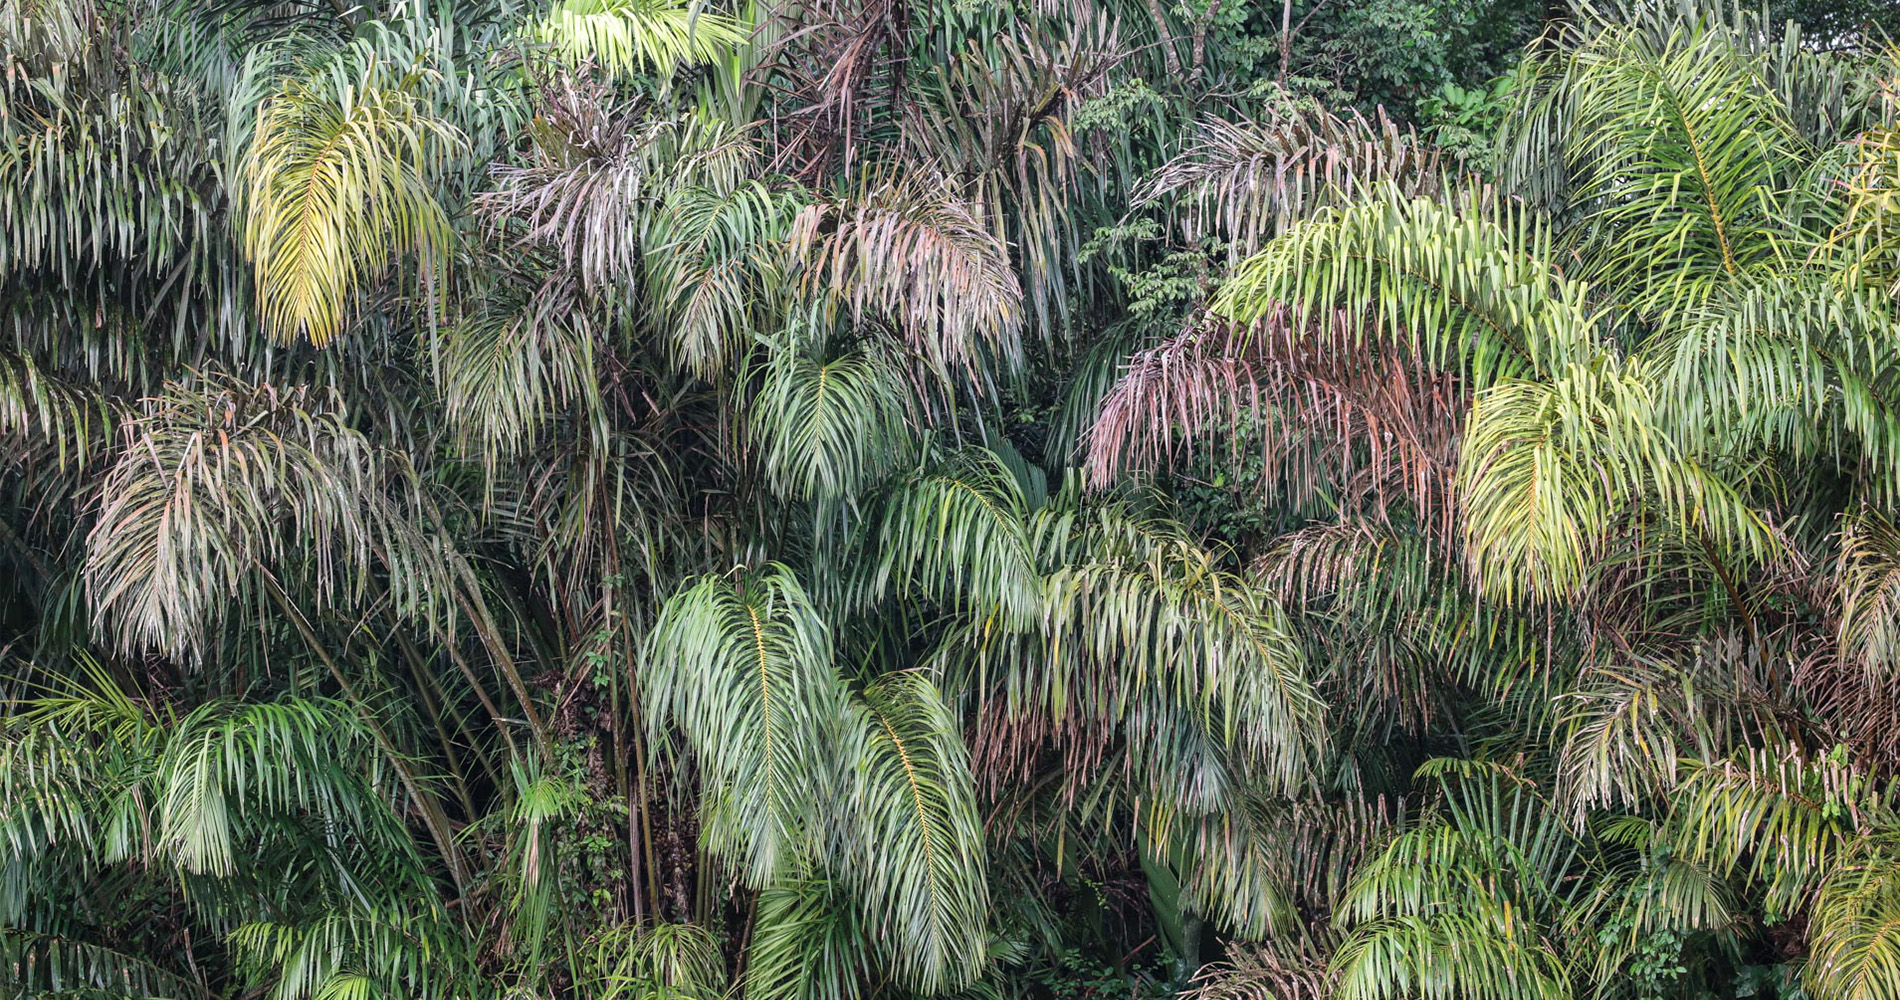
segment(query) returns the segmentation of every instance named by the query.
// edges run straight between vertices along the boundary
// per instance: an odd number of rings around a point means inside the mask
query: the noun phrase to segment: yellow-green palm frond
[[[1478,393],[1466,426],[1459,469],[1467,559],[1483,590],[1507,598],[1557,599],[1582,587],[1602,554],[1610,531],[1647,504],[1676,531],[1759,561],[1773,552],[1776,543],[1765,524],[1734,486],[1683,452],[1657,414],[1657,388],[1642,364],[1605,355],[1592,364],[1571,364],[1553,381],[1507,381]]]
[[[648,71],[665,80],[679,67],[714,62],[749,39],[745,24],[699,0],[558,0],[531,30],[535,40],[550,47],[556,56],[569,63],[593,62],[617,77]]]
[[[1725,26],[1690,17],[1660,39],[1638,31],[1617,32],[1575,56],[1577,117],[1571,137],[1572,157],[1592,157],[1591,180],[1578,194],[1604,240],[1587,252],[1594,276],[1634,299],[1638,310],[1662,319],[1695,302],[1719,282],[1773,263],[1788,217],[1777,205],[1795,170],[1814,157],[1800,141],[1778,96],[1767,86],[1755,58],[1735,44]]]
[[[385,67],[373,60],[365,72],[353,74],[340,64],[287,84],[260,107],[255,132],[242,164],[244,226],[241,245],[254,268],[259,307],[267,328],[282,338],[302,337],[321,347],[346,327],[357,295],[399,254],[417,252],[427,273],[439,265],[451,238],[446,215],[431,185],[431,175],[461,138],[451,125],[436,117]]]
[[[1851,286],[1876,287],[1891,296],[1900,296],[1900,124],[1889,122],[1866,131],[1854,146],[1855,157],[1845,184],[1846,210],[1837,238],[1851,257],[1844,277]],[[1896,87],[1900,87],[1900,66],[1895,66]]]
[[[1811,920],[1810,952],[1804,971],[1804,984],[1816,1000],[1893,1000],[1900,997],[1900,863],[1889,840],[1871,846],[1836,870],[1821,887]]]
[[[1834,757],[1811,757],[1782,746],[1743,749],[1727,758],[1706,763],[1690,762],[1662,829],[1680,854],[1721,874],[1745,873],[1765,886],[1768,904],[1784,914],[1797,911],[1847,856],[1858,835],[1891,821],[1891,804],[1877,782]]]
[[[1587,302],[1587,287],[1557,269],[1549,224],[1525,209],[1474,195],[1449,203],[1409,197],[1390,182],[1383,182],[1341,208],[1324,210],[1296,225],[1238,266],[1213,303],[1214,312],[1240,323],[1253,323],[1290,308],[1295,332],[1315,323],[1341,329],[1341,338],[1361,348],[1391,337],[1434,368],[1467,374],[1479,389],[1500,378],[1548,375],[1597,349],[1598,318]]]

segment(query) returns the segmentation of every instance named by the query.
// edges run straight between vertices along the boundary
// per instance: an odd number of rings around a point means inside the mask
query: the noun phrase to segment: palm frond
[[[879,319],[895,324],[918,354],[942,369],[975,365],[988,356],[1012,365],[1019,361],[1023,293],[1004,244],[987,225],[976,207],[957,199],[953,186],[927,170],[872,179],[853,197],[816,203],[801,210],[790,232],[792,252],[803,260],[805,288],[825,301],[847,308],[854,322]]]
[[[748,40],[742,23],[701,0],[557,0],[532,29],[534,39],[550,48],[556,56],[572,65],[591,61],[617,77],[649,71],[663,81],[673,75],[677,68],[713,62]]]
[[[1341,113],[1289,104],[1273,108],[1262,119],[1202,119],[1193,138],[1163,166],[1146,178],[1134,198],[1135,204],[1173,203],[1179,205],[1178,220],[1190,242],[1213,236],[1226,243],[1235,259],[1256,253],[1267,240],[1326,206],[1342,204],[1379,181],[1392,180],[1407,195],[1429,195],[1440,186],[1442,166],[1439,151],[1379,112],[1370,120],[1354,109]]]
[[[448,152],[462,141],[455,129],[429,112],[392,69],[373,61],[360,73],[341,60],[306,79],[291,81],[263,104],[243,165],[244,251],[255,270],[259,307],[267,326],[282,338],[305,337],[320,347],[346,327],[356,295],[400,253],[417,252],[426,271],[440,265],[450,237],[446,215],[429,180]]]
[[[884,676],[865,689],[857,707],[858,727],[847,756],[852,827],[840,866],[865,910],[865,927],[876,929],[884,966],[909,987],[928,995],[957,990],[971,983],[986,967],[988,940],[988,896],[984,835],[960,725],[929,678],[916,671],[901,671]]]
[[[753,438],[763,446],[766,474],[777,492],[792,499],[840,499],[857,496],[907,457],[912,446],[902,375],[890,360],[874,350],[858,350],[824,361],[802,350],[783,348],[773,354],[752,407],[749,425]]]
[[[752,885],[763,887],[795,873],[815,857],[823,808],[835,799],[833,753],[845,715],[845,691],[831,664],[831,638],[792,571],[772,564],[756,572],[701,579],[666,602],[650,635],[641,670],[651,727],[678,726],[697,756],[703,782],[702,839],[708,850],[729,862]]]

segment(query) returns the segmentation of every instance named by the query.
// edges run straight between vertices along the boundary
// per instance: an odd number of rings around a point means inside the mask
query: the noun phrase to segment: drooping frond
[[[1191,447],[1197,438],[1226,435],[1237,459],[1241,432],[1258,435],[1267,480],[1297,506],[1312,501],[1357,511],[1366,506],[1381,516],[1397,501],[1409,502],[1415,515],[1450,535],[1455,439],[1467,401],[1455,377],[1425,369],[1398,344],[1369,356],[1344,326],[1324,331],[1295,328],[1283,310],[1245,331],[1212,320],[1135,354],[1104,398],[1085,442],[1092,485],[1108,486],[1123,469],[1153,470]]]
[[[1556,269],[1548,224],[1524,209],[1472,196],[1452,204],[1408,198],[1387,181],[1339,209],[1326,210],[1297,225],[1238,266],[1213,303],[1216,313],[1249,324],[1289,307],[1298,323],[1327,323],[1343,328],[1358,346],[1375,346],[1388,338],[1408,344],[1411,353],[1435,368],[1464,374],[1480,389],[1501,378],[1553,374],[1566,360],[1594,350],[1596,317],[1586,300],[1586,287]]]
[[[255,132],[243,162],[244,252],[254,267],[260,311],[267,326],[282,338],[304,337],[321,346],[346,327],[356,295],[399,254],[417,252],[426,270],[439,266],[450,237],[446,216],[429,181],[432,173],[461,138],[451,125],[434,116],[405,86],[395,70],[372,60],[360,74],[341,60],[305,79],[290,81],[259,109]]]
[[[650,635],[641,670],[651,725],[677,725],[696,754],[703,782],[702,839],[709,851],[726,860],[751,884],[762,887],[797,870],[824,831],[819,828],[820,809],[832,800],[833,753],[845,714],[845,691],[831,664],[831,640],[824,624],[791,571],[775,564],[755,572],[701,579],[666,602]]]
[[[1817,1000],[1893,1000],[1900,995],[1900,864],[1891,852],[1891,845],[1883,843],[1836,871],[1821,888],[1812,920],[1812,949],[1804,970],[1804,985]]]
[[[729,994],[725,962],[716,937],[704,926],[686,923],[663,922],[647,927],[621,925],[604,930],[589,943],[600,955],[594,965],[603,971],[595,995],[616,1000],[724,1000]]]
[[[1220,568],[1211,554],[1170,525],[1109,505],[1094,511],[1053,510],[1040,514],[1034,527],[1042,557],[1056,564],[1044,585],[1040,662],[1051,713],[1059,720],[1071,710],[1122,721],[1147,689],[1157,689],[1201,721],[1210,736],[1253,770],[1265,786],[1289,789],[1308,781],[1309,755],[1325,743],[1321,703],[1307,678],[1305,659],[1278,606],[1243,580]]]
[[[387,905],[338,906],[306,921],[252,921],[236,928],[229,938],[240,969],[269,988],[265,995],[274,1000],[370,1000],[375,997],[397,995],[427,1000],[447,1000],[468,994],[475,981],[468,955],[462,953],[446,914],[437,906],[404,902]]]
[[[1900,363],[1900,352],[1889,333],[1896,321],[1892,301],[1879,290],[1845,289],[1826,272],[1787,269],[1776,274],[1733,281],[1706,296],[1643,346],[1643,356],[1653,359],[1660,381],[1661,414],[1676,438],[1699,455],[1713,457],[1767,448],[1791,457],[1867,467],[1874,495],[1885,497],[1900,469],[1900,412],[1892,403],[1892,373]]]
[[[1079,246],[1077,215],[1086,209],[1087,176],[1108,174],[1087,161],[1072,126],[1082,109],[1107,95],[1113,72],[1126,56],[1116,19],[1104,13],[1077,7],[1070,18],[1020,17],[990,37],[970,40],[918,83],[900,126],[904,148],[960,182],[960,195],[1013,253],[1033,316],[1046,333],[1054,333],[1068,322],[1073,297],[1089,293],[1075,281],[1086,276],[1074,266]],[[1102,175],[1096,183],[1113,183]]]
[[[481,457],[492,476],[499,462],[517,457],[534,444],[562,406],[579,400],[588,416],[598,415],[598,384],[594,377],[594,333],[569,288],[559,284],[512,296],[498,289],[462,321],[444,328],[440,365],[445,415],[463,448]]]
[[[874,930],[861,924],[852,902],[838,885],[820,880],[799,880],[762,890],[758,904],[756,937],[749,951],[744,987],[744,1000],[857,1000],[874,959]]]
[[[648,71],[663,81],[681,67],[713,62],[748,39],[741,22],[702,0],[556,0],[551,9],[532,27],[533,39],[549,47],[557,57],[573,65],[591,61],[614,75],[623,77]]]
[[[677,118],[644,115],[635,103],[615,100],[610,91],[598,84],[563,76],[545,86],[540,94],[532,154],[526,165],[496,164],[490,170],[496,186],[477,195],[470,204],[496,234],[527,248],[550,247],[587,290],[599,292],[641,280],[645,247],[668,238],[669,220],[662,206],[677,193],[700,186],[715,192],[739,192],[756,167],[758,151],[742,129],[692,116]]]
[[[1458,475],[1468,559],[1480,584],[1491,594],[1549,599],[1577,590],[1602,555],[1607,532],[1639,503],[1652,505],[1664,514],[1677,532],[1759,560],[1769,554],[1775,544],[1761,519],[1736,488],[1687,454],[1666,432],[1654,381],[1639,363],[1602,358],[1591,364],[1571,364],[1553,381],[1511,381],[1478,393],[1465,432]]]
[[[887,675],[865,689],[855,712],[857,729],[849,742],[847,800],[851,822],[843,847],[840,869],[864,909],[864,925],[876,929],[884,964],[908,987],[930,994],[961,989],[983,971],[987,957],[988,894],[984,836],[960,725],[931,681],[919,671],[901,671]]]
[[[1866,504],[1842,518],[1838,591],[1840,611],[1837,639],[1843,661],[1859,667],[1868,677],[1888,678],[1900,664],[1900,532],[1882,512]]]
[[[1634,299],[1637,310],[1660,319],[1696,302],[1709,291],[1708,279],[1721,281],[1769,264],[1789,215],[1774,208],[1790,167],[1805,157],[1784,107],[1750,56],[1731,42],[1725,26],[1690,16],[1659,39],[1639,30],[1613,30],[1574,57],[1572,86],[1578,102],[1569,142],[1573,157],[1589,157],[1591,174],[1578,195],[1603,240],[1587,252],[1592,276]]]
[[[752,406],[749,424],[753,439],[763,445],[766,473],[778,493],[794,499],[855,497],[906,457],[912,445],[901,371],[883,354],[860,349],[830,360],[820,360],[799,349],[783,348],[774,352]]]
[[[1382,108],[1372,120],[1354,110],[1343,113],[1290,105],[1273,109],[1260,120],[1204,118],[1192,140],[1146,180],[1134,199],[1137,204],[1172,202],[1180,206],[1179,223],[1190,240],[1217,235],[1236,259],[1257,252],[1266,241],[1324,206],[1341,204],[1379,181],[1392,180],[1406,194],[1425,195],[1438,189],[1442,167],[1437,150],[1387,117]]]
[[[0,927],[0,979],[7,981],[8,989],[35,996],[70,994],[156,998],[168,1000],[206,1000],[210,995],[189,979],[141,957],[101,945],[9,927]]]
[[[645,243],[647,289],[654,320],[683,369],[711,378],[725,371],[758,333],[775,325],[774,299],[778,289],[781,243],[794,203],[791,196],[773,191],[755,180],[726,191],[694,186],[676,192],[655,209]]]
[[[376,788],[361,778],[376,751],[373,742],[347,706],[323,701],[289,700],[235,707],[211,704],[181,721],[157,767],[158,798],[155,855],[191,873],[234,874],[251,824],[270,814],[304,814],[345,831],[370,834],[379,850],[398,849],[406,838],[390,834],[394,821]]]
[[[1191,990],[1182,995],[1190,1000],[1324,1000],[1332,994],[1331,978],[1321,949],[1305,937],[1293,940],[1278,938],[1234,950],[1227,960],[1208,964],[1195,974]]]
[[[370,444],[344,421],[333,399],[304,388],[284,389],[214,380],[194,386],[174,385],[125,426],[125,448],[102,482],[98,520],[88,539],[85,571],[94,617],[124,649],[153,647],[178,655],[191,654],[231,606],[230,595],[247,592],[259,567],[310,573],[322,598],[354,593],[366,584],[373,559],[401,556],[389,539],[380,463]]]
[[[927,595],[941,604],[1016,626],[1027,624],[1035,616],[1040,582],[1025,529],[1024,497],[1015,479],[991,451],[971,448],[924,464],[885,490],[880,516],[866,530],[857,574],[864,599],[911,595]]]
[[[922,169],[901,176],[872,178],[858,195],[806,206],[794,221],[790,235],[792,252],[803,260],[805,288],[827,301],[847,307],[852,320],[882,319],[897,326],[915,351],[938,367],[970,366],[989,356],[1012,364],[1019,360],[1023,294],[1003,241],[987,226],[978,209],[958,198],[951,180]]]
[[[1852,768],[1836,760],[1810,758],[1788,749],[1749,748],[1723,760],[1692,765],[1672,804],[1664,829],[1679,852],[1721,873],[1744,872],[1766,884],[1770,904],[1792,913],[1844,857],[1858,831],[1876,828],[1890,815],[1891,804],[1876,784]]]
[[[1335,960],[1335,996],[1343,1000],[1393,1000],[1415,997],[1425,1000],[1572,1000],[1562,960],[1549,941],[1542,939],[1522,918],[1514,922],[1506,911],[1471,914],[1462,912],[1390,918],[1364,928],[1344,943]]]
[[[1569,972],[1546,923],[1558,909],[1559,879],[1575,845],[1541,800],[1506,774],[1493,774],[1488,780],[1467,775],[1447,781],[1447,815],[1403,832],[1356,874],[1341,903],[1336,920],[1351,927],[1352,934],[1336,954],[1333,965],[1341,998],[1477,998],[1567,1000],[1571,995]]]

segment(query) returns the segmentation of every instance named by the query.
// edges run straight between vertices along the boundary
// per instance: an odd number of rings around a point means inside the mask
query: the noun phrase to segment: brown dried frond
[[[1448,539],[1453,531],[1456,441],[1467,407],[1466,389],[1455,375],[1433,371],[1403,352],[1369,352],[1336,323],[1319,330],[1304,329],[1282,309],[1246,331],[1210,319],[1130,358],[1123,376],[1105,397],[1087,439],[1089,476],[1097,487],[1111,483],[1126,469],[1154,469],[1174,461],[1200,436],[1237,431],[1248,417],[1257,419],[1269,475],[1263,480],[1285,490],[1296,505],[1330,493],[1349,515],[1365,514],[1382,522],[1393,499],[1408,500],[1418,518]]]

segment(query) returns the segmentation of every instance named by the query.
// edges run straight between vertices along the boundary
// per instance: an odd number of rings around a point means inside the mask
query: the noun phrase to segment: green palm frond
[[[589,942],[598,952],[594,967],[603,971],[595,995],[623,1000],[724,1000],[728,996],[727,973],[718,938],[704,926],[686,923],[662,922],[646,927],[622,925],[607,929]]]
[[[773,303],[780,289],[779,250],[795,204],[793,195],[775,192],[757,181],[744,183],[726,192],[698,186],[679,190],[657,207],[646,240],[647,289],[657,323],[683,368],[706,378],[726,370],[757,333],[774,325]]]
[[[765,371],[762,386],[753,401],[749,425],[753,439],[763,446],[766,474],[779,494],[795,499],[855,497],[908,457],[913,444],[904,395],[906,390],[901,371],[880,351],[859,349],[825,361],[796,348],[776,349]]]
[[[376,997],[400,995],[427,1000],[446,1000],[465,995],[475,986],[474,966],[439,906],[428,905],[338,906],[309,921],[253,921],[237,927],[229,937],[240,968],[253,980],[268,985],[265,995],[274,1000],[371,1000]]]
[[[116,422],[123,416],[114,400],[43,371],[30,355],[0,356],[0,429],[16,442],[10,450],[16,455],[48,454],[58,467],[86,468],[110,453],[110,442]]]
[[[1663,39],[1641,31],[1611,31],[1572,58],[1577,117],[1568,140],[1575,156],[1591,158],[1591,180],[1577,193],[1599,233],[1616,235],[1588,252],[1593,276],[1632,297],[1639,312],[1664,318],[1707,294],[1708,284],[1770,265],[1788,218],[1775,207],[1792,166],[1813,158],[1800,142],[1778,96],[1768,88],[1752,56],[1731,43],[1724,26],[1694,17],[1678,22]]]
[[[487,297],[468,318],[443,330],[439,368],[445,414],[463,449],[480,456],[492,477],[500,462],[517,457],[534,444],[545,426],[569,403],[578,403],[582,414],[599,420],[598,382],[594,379],[594,335],[584,310],[558,284],[515,297],[502,292]]]
[[[1872,481],[1881,484],[1900,473],[1900,417],[1891,403],[1893,373],[1900,362],[1890,332],[1895,320],[1891,299],[1878,290],[1844,289],[1830,275],[1810,269],[1734,281],[1646,343],[1641,353],[1656,364],[1663,414],[1675,436],[1698,454],[1712,457],[1766,447],[1796,458],[1819,457],[1843,464],[1860,463],[1879,472]]]
[[[838,886],[821,880],[800,880],[765,889],[759,895],[756,938],[749,951],[744,988],[744,1000],[853,1000],[865,994],[865,982],[874,964],[875,930],[860,923],[853,905]]]
[[[928,995],[960,989],[973,981],[986,965],[988,941],[988,896],[984,835],[961,727],[930,680],[920,672],[902,671],[884,676],[865,689],[858,705],[858,729],[847,752],[852,828],[839,865],[865,910],[865,926],[876,929],[884,966],[909,987]]]
[[[0,978],[6,981],[9,989],[29,996],[90,995],[153,998],[168,1000],[208,1000],[213,994],[183,975],[165,969],[144,958],[101,945],[0,926]]]
[[[834,756],[845,715],[846,692],[831,663],[832,644],[826,627],[790,569],[772,564],[756,572],[701,579],[666,602],[651,633],[641,668],[651,726],[677,725],[698,757],[704,791],[702,839],[708,850],[727,861],[751,884],[762,887],[797,871],[814,857],[824,809],[834,800]]]
[[[1402,338],[1411,353],[1436,368],[1467,374],[1480,389],[1502,378],[1552,374],[1566,361],[1595,351],[1598,317],[1587,301],[1587,287],[1556,269],[1549,224],[1523,208],[1473,195],[1453,204],[1407,197],[1388,181],[1341,208],[1325,210],[1297,225],[1240,264],[1214,301],[1215,313],[1249,324],[1290,307],[1296,324],[1319,323],[1341,328],[1359,346],[1376,345],[1384,337]]]
[[[157,767],[158,802],[155,849],[158,856],[188,872],[227,875],[235,872],[247,826],[261,814],[307,814],[339,828],[372,838],[378,849],[407,854],[406,839],[372,781],[364,781],[362,774],[375,775],[376,745],[347,706],[319,700],[289,700],[231,708],[211,704],[180,721]]]
[[[1561,909],[1562,875],[1576,854],[1575,843],[1544,801],[1509,775],[1459,761],[1426,770],[1452,773],[1444,781],[1446,813],[1403,832],[1358,871],[1340,902],[1335,920],[1352,930],[1332,964],[1341,997],[1426,997],[1569,998],[1572,994],[1570,971],[1546,923]]]
[[[680,67],[713,62],[748,41],[744,24],[701,0],[558,0],[534,26],[531,35],[566,63],[592,62],[618,77],[649,71],[664,81]]]
[[[1421,1000],[1570,1000],[1573,996],[1561,957],[1519,917],[1515,922],[1508,911],[1474,914],[1460,912],[1390,918],[1362,929],[1345,943],[1335,957],[1334,976],[1337,983],[1333,995],[1344,1000],[1398,1000],[1415,996]]]
[[[361,73],[341,60],[305,79],[291,81],[263,104],[243,165],[244,251],[254,268],[259,307],[266,325],[281,338],[304,337],[321,347],[346,327],[357,294],[399,254],[417,252],[426,272],[440,266],[450,239],[447,217],[431,185],[431,176],[462,139],[454,128],[431,113],[392,69],[372,59]]]
[[[1016,627],[1026,626],[1035,617],[1040,581],[1024,525],[1026,514],[1022,489],[1008,469],[987,449],[967,449],[924,464],[886,490],[878,518],[867,526],[858,563],[858,587],[865,599],[925,595],[941,604]]]
[[[1213,556],[1171,524],[1109,504],[1090,512],[1053,508],[1040,514],[1031,528],[1039,552],[1056,566],[1046,580],[1037,670],[1046,674],[1037,685],[1019,677],[1008,681],[1012,690],[1038,690],[1057,720],[1073,710],[1117,721],[1127,718],[1141,691],[1154,689],[1200,719],[1215,741],[1227,747],[1269,787],[1294,788],[1309,780],[1310,757],[1324,744],[1323,705],[1308,680],[1304,654],[1289,632],[1281,609],[1257,589],[1219,567]]]
[[[1764,884],[1769,903],[1781,912],[1795,912],[1843,860],[1857,835],[1887,822],[1892,806],[1879,786],[1854,769],[1834,759],[1806,757],[1792,750],[1767,747],[1745,749],[1724,760],[1690,764],[1662,830],[1682,855],[1721,874],[1744,873]]]

